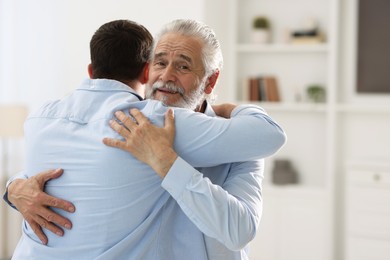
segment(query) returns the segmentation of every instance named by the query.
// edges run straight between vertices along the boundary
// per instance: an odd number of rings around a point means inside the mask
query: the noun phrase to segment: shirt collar
[[[213,109],[211,105],[206,101],[205,100],[206,106],[204,114],[208,115],[209,116],[215,117],[216,115],[216,114]]]
[[[105,79],[85,79],[78,88],[78,90],[100,91],[121,92],[128,92],[136,96],[138,99],[143,100],[131,87],[121,82],[115,80]]]

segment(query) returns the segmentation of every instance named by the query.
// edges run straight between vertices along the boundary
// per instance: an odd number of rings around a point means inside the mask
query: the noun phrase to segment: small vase
[[[279,185],[290,184],[294,184],[298,182],[297,174],[295,170],[292,166],[290,160],[279,159],[274,161],[274,167],[272,173],[272,182],[275,184]]]
[[[256,29],[252,30],[252,42],[255,43],[261,43],[259,44],[269,43],[270,39],[270,31],[265,29]]]

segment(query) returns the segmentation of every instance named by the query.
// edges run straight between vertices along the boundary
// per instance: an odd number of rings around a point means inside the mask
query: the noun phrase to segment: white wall
[[[87,66],[89,62],[89,42],[92,35],[99,26],[108,21],[118,19],[128,19],[136,21],[146,26],[154,35],[162,25],[176,18],[188,18],[203,20],[204,1],[175,0],[161,1],[157,0],[139,1],[117,0],[113,1],[95,0],[53,0],[0,0],[0,45],[1,49],[0,74],[0,102],[9,102],[14,101],[25,102],[34,108],[46,100],[58,98],[74,89],[87,74]]]
[[[99,0],[33,0],[0,0],[0,103],[25,103],[33,110],[47,100],[60,98],[77,87],[81,80],[88,76],[87,71],[87,66],[90,61],[89,54],[89,41],[96,29],[106,22],[117,19],[128,19],[136,21],[144,25],[154,34],[160,29],[162,25],[174,19],[181,18],[197,19],[202,21],[204,17],[204,1],[174,0],[161,1],[157,0],[138,1],[120,0],[109,1]],[[0,209],[0,223],[7,215],[9,220],[17,220],[7,222],[10,235],[3,237],[5,229],[1,228],[0,237],[0,258],[5,257],[5,251],[9,255],[15,246],[20,233],[20,227],[19,220],[15,218],[15,211],[5,212],[6,206],[2,203]],[[10,160],[11,175],[23,168],[23,163],[20,159],[22,152],[18,160],[14,155]],[[2,195],[4,184],[0,189]]]

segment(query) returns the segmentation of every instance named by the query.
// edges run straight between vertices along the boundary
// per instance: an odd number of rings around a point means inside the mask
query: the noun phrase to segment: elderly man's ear
[[[217,71],[213,73],[207,80],[206,86],[205,88],[205,92],[206,94],[210,94],[213,90],[219,76],[219,71]]]

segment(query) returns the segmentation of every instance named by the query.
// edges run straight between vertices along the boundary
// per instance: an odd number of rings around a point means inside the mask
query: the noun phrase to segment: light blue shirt
[[[169,187],[170,172],[163,181],[148,166],[138,161],[126,152],[105,146],[102,142],[103,137],[120,138],[108,125],[108,120],[112,119],[113,112],[134,107],[139,109],[155,124],[161,126],[164,121],[165,107],[159,102],[149,100],[139,102],[130,88],[123,84],[112,80],[86,80],[77,90],[67,97],[47,104],[28,118],[25,125],[26,153],[26,173],[27,177],[49,168],[64,168],[64,173],[60,178],[47,183],[46,192],[54,196],[74,202],[77,210],[74,214],[59,212],[73,222],[73,229],[66,231],[64,237],[58,237],[47,231],[49,242],[47,246],[42,245],[27,223],[23,222],[23,235],[14,253],[14,259],[164,259],[164,252],[160,252],[159,235],[166,214],[162,214],[170,197],[180,196],[182,188]],[[176,127],[175,149],[180,156],[172,168],[184,169],[185,161],[196,167],[210,167],[225,163],[259,159],[275,153],[285,142],[284,132],[262,109],[254,106],[239,106],[232,113],[232,119],[213,118],[183,109],[175,109]],[[188,174],[176,174],[173,182],[197,184]],[[196,192],[208,192],[201,189]]]
[[[214,167],[198,168],[202,175],[185,162],[178,163],[174,165],[163,182],[163,187],[168,189],[173,197],[169,198],[164,208],[163,224],[159,234],[160,244],[160,254],[165,256],[161,259],[212,260],[242,260],[250,258],[250,251],[247,243],[254,238],[262,215],[262,184],[264,168],[264,158],[260,160],[218,165]],[[175,176],[184,174],[188,176],[187,182],[180,182],[176,179],[185,179]],[[205,114],[215,116],[214,112],[208,104]]]

